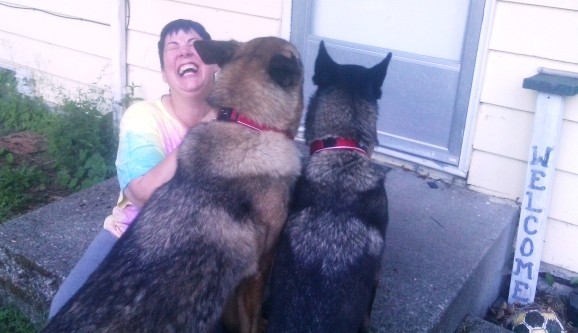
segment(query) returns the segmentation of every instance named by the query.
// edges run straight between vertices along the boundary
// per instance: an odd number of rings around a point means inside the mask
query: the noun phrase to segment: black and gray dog
[[[296,187],[293,204],[288,221],[282,234],[271,277],[268,305],[268,332],[276,333],[283,332],[364,332],[368,330],[371,309],[376,288],[388,219],[388,204],[384,183],[384,172],[372,162],[370,155],[377,142],[376,122],[378,115],[377,101],[381,96],[381,89],[391,57],[391,53],[380,63],[369,69],[355,65],[341,65],[334,62],[321,41],[313,79],[318,88],[310,100],[305,126],[305,138],[311,153]]]
[[[279,38],[263,37],[241,43],[233,41],[195,41],[195,48],[205,63],[218,63],[222,70],[208,99],[212,106],[223,110],[217,121],[200,124],[192,128],[179,148],[177,169],[174,177],[154,193],[137,218],[86,283],[47,325],[42,332],[113,332],[117,333],[150,332],[213,332],[224,312],[226,328],[242,332],[259,332],[262,295],[278,237],[287,219],[291,191],[301,169],[299,152],[291,138],[297,131],[303,108],[302,86],[303,72],[298,51],[292,44]]]

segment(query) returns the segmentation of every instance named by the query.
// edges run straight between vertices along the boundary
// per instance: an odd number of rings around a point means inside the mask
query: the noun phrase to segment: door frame
[[[469,70],[473,71],[471,83],[467,87],[459,86],[458,93],[463,92],[463,89],[470,89],[468,97],[459,102],[460,96],[456,102],[465,103],[467,110],[465,116],[463,133],[459,156],[459,162],[455,165],[443,163],[381,146],[376,147],[375,159],[392,164],[407,167],[413,170],[427,172],[424,168],[438,171],[462,178],[466,178],[469,170],[473,148],[473,138],[475,122],[480,102],[483,75],[487,56],[489,51],[490,32],[497,0],[486,0],[479,3],[483,8],[483,14],[474,19],[480,22],[472,23],[480,25],[480,29],[476,44],[476,38],[472,38],[471,34],[466,32],[464,43],[464,49],[468,49],[466,43],[470,43],[468,47],[476,47],[475,55],[470,62],[464,62],[462,66],[470,66]],[[296,46],[305,45],[307,39],[308,23],[310,19],[310,0],[291,0],[291,26],[290,39]],[[481,9],[472,6],[469,11]]]

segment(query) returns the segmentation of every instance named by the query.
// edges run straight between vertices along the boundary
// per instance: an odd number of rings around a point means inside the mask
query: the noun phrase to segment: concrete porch
[[[380,288],[374,306],[372,325],[375,332],[454,332],[467,315],[481,317],[496,298],[503,280],[509,269],[513,237],[518,215],[518,206],[471,191],[463,187],[429,179],[408,171],[393,167],[388,171],[386,183],[390,206],[390,216]],[[109,214],[117,198],[117,179],[112,179],[0,225],[0,302],[15,304],[40,325],[45,319],[51,298],[58,286],[102,226],[103,219]]]

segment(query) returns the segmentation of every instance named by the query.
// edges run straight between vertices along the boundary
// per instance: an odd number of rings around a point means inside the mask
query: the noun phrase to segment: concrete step
[[[388,171],[386,183],[390,205],[390,219],[379,289],[372,316],[372,325],[375,332],[454,332],[467,314],[481,317],[496,298],[506,272],[510,268],[511,246],[519,209],[513,204],[471,191],[463,187],[429,179],[398,168],[392,168]],[[117,179],[112,179],[0,225],[0,300],[17,305],[37,323],[43,323],[52,296],[63,279],[101,228],[104,218],[109,214],[117,199]]]
[[[386,249],[378,294],[374,304],[373,327],[376,332],[454,332],[467,314],[483,317],[491,304],[497,297],[511,264],[515,226],[519,215],[517,206],[467,189],[463,187],[430,180],[394,167],[388,174],[386,182],[390,205],[390,222],[386,243]]]
[[[11,303],[18,307],[36,323],[41,324],[45,321],[52,296],[64,278],[78,260],[94,237],[102,228],[104,218],[109,214],[116,203],[118,192],[118,182],[114,178],[14,219],[0,225],[0,303]]]

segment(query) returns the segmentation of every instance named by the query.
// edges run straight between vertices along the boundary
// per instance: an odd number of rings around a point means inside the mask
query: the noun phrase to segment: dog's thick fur
[[[272,272],[268,305],[268,332],[332,332],[363,332],[369,329],[369,319],[383,251],[388,212],[386,192],[384,186],[384,171],[371,161],[370,157],[350,149],[332,149],[312,153],[297,184],[289,219],[282,234]],[[391,53],[380,63],[369,69],[355,65],[339,65],[332,60],[321,42],[313,79],[317,89],[310,101],[306,118],[305,138],[308,144],[320,139],[343,138],[353,139],[370,152],[377,143],[376,122],[378,114],[377,100],[381,97],[381,88],[391,57]]]
[[[263,283],[278,236],[286,220],[290,196],[301,167],[300,155],[294,143],[286,134],[294,135],[298,128],[303,106],[302,88],[303,70],[298,52],[289,42],[273,37],[264,37],[241,43],[233,41],[196,41],[195,47],[204,62],[220,64],[221,71],[209,100],[212,106],[220,108],[234,108],[242,115],[272,130],[257,131],[237,123],[221,121],[200,124],[189,132],[179,150],[177,170],[173,178],[155,192],[131,226],[115,245],[104,261],[79,291],[45,327],[45,332],[212,332],[218,324],[228,298],[236,308],[241,332],[253,332],[257,330]],[[232,299],[236,289],[240,298]]]

